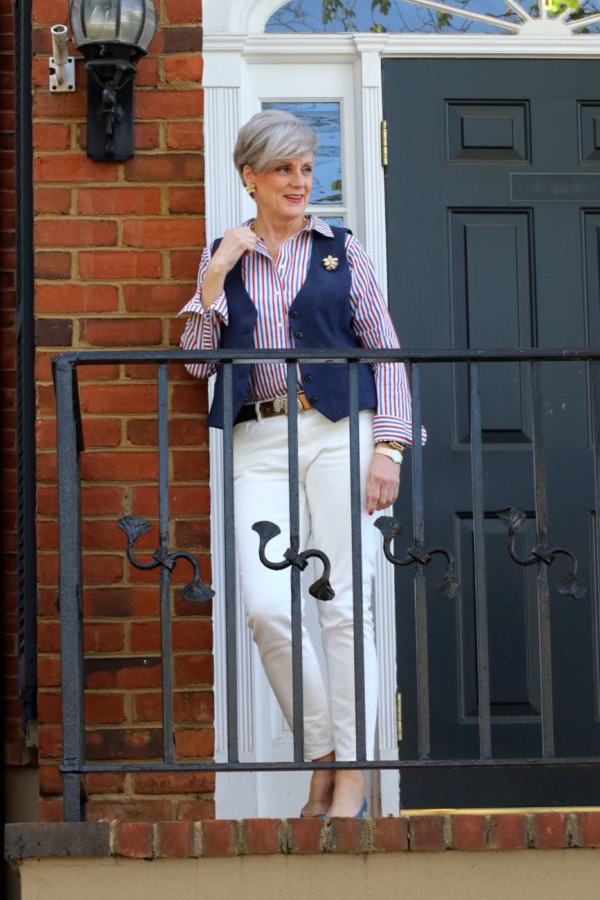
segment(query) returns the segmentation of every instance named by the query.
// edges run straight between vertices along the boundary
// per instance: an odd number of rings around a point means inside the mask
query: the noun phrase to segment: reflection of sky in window
[[[383,14],[378,3],[371,0],[357,0],[343,4],[349,14],[337,12],[331,21],[323,22],[323,0],[291,0],[272,15],[264,29],[268,32],[289,32],[306,33],[354,31],[444,33],[510,33],[491,24],[473,21],[461,16],[453,16],[443,11],[421,7],[398,0],[390,0],[389,10]],[[443,0],[447,5],[463,10],[493,16],[505,21],[519,23],[523,20],[502,0]],[[599,0],[583,1],[580,5],[586,16],[598,12],[600,8]],[[538,3],[531,0],[524,0],[522,7],[535,18],[538,14]],[[589,31],[597,31],[600,26],[591,25]]]
[[[342,191],[341,150],[341,115],[339,102],[278,101],[262,103],[263,109],[276,108],[285,110],[293,114],[305,122],[317,132],[319,139],[313,176],[313,188],[310,204],[339,204],[343,202]]]

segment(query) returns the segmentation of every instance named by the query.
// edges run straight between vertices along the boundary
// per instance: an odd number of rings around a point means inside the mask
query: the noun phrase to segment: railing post
[[[418,756],[420,760],[429,759],[431,751],[428,642],[427,625],[427,606],[426,583],[423,563],[415,561],[414,589],[416,644]],[[414,535],[414,543],[419,547],[424,547],[424,503],[422,438],[421,371],[418,363],[412,363],[410,368],[413,409],[412,426],[413,521]]]
[[[174,756],[173,725],[172,619],[171,606],[171,578],[169,569],[161,566],[160,581],[161,657],[161,672],[163,731],[163,758],[166,763],[172,763]],[[169,440],[168,403],[168,369],[166,364],[161,363],[158,367],[158,435],[159,491],[159,533],[160,549],[163,554],[168,554],[169,542],[168,530],[169,524],[169,474],[168,470]]]
[[[542,757],[547,758],[555,755],[554,732],[553,683],[551,643],[550,603],[547,565],[537,565],[538,626],[539,630],[541,687],[542,745]],[[538,545],[546,547],[548,540],[548,527],[544,441],[543,404],[541,362],[532,362],[533,431],[535,499],[537,534]]]
[[[364,608],[362,556],[361,495],[360,463],[359,400],[358,363],[354,361],[349,363],[349,397],[350,415],[349,419],[350,437],[351,538],[352,542],[352,569],[354,636],[354,677],[356,744],[356,758],[358,762],[366,760],[366,722],[365,689],[364,632]]]
[[[230,763],[239,763],[239,744],[238,711],[236,608],[237,604],[235,552],[235,538],[233,443],[233,364],[229,361],[223,361],[223,395],[224,411],[223,456],[224,482],[223,490],[225,571],[224,575],[225,593],[226,665],[227,703],[227,758]]]
[[[470,406],[471,467],[474,541],[474,557],[477,669],[480,758],[488,759],[492,757],[488,622],[487,589],[484,520],[483,469],[482,458],[482,428],[479,363],[473,362],[469,364]]]
[[[294,760],[301,763],[304,759],[304,708],[303,685],[302,608],[301,571],[296,565],[292,565],[290,573],[290,586],[292,647],[293,743]],[[298,414],[296,402],[288,402],[288,440],[290,549],[297,554],[300,550],[299,468],[298,459]],[[287,379],[288,399],[297,395],[297,363],[287,362]]]
[[[70,823],[82,820],[82,780],[81,771],[85,758],[84,712],[83,637],[80,476],[78,446],[78,430],[75,412],[77,402],[75,372],[72,362],[60,358],[54,368],[56,390],[57,422],[59,548],[59,597],[61,644],[62,721],[64,792],[64,819]]]

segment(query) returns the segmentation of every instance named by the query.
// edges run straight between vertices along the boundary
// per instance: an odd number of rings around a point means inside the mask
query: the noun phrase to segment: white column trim
[[[207,230],[210,241],[233,223],[239,221],[241,213],[241,188],[232,176],[230,158],[223,159],[223,146],[233,146],[240,124],[240,92],[238,84],[224,86],[206,85],[205,90],[205,108],[206,112],[205,145],[206,181],[205,189]],[[227,726],[224,597],[223,486],[222,437],[219,431],[210,429],[211,533],[211,552],[215,598],[213,610],[215,681],[215,759],[225,761]],[[236,613],[238,637],[238,665],[237,674],[239,697],[240,752],[246,757],[254,751],[254,736],[252,711],[253,681],[251,647],[249,634],[239,608]],[[223,70],[231,81],[231,67],[223,66],[220,58],[212,71],[213,80],[218,81],[219,68]],[[232,70],[239,71],[239,65]]]
[[[387,296],[387,263],[385,229],[385,193],[384,172],[381,162],[381,124],[383,115],[382,100],[381,65],[379,55],[375,53],[361,53],[361,84],[360,107],[358,114],[362,132],[362,154],[361,203],[364,219],[364,237],[366,248],[373,261],[383,293]]]
[[[380,54],[372,42],[363,42],[357,39],[355,43],[360,52],[360,109],[358,113],[362,135],[362,177],[360,181],[362,194],[360,198],[364,219],[364,238],[366,248],[373,261],[383,293],[387,298],[387,254],[385,230],[385,195],[384,172],[381,162],[382,87]],[[385,558],[380,544],[374,586],[375,601],[374,607],[380,691],[379,696],[377,738],[377,756],[382,759],[395,759],[398,755],[396,732],[396,666],[395,589],[393,568]],[[399,771],[387,770],[378,773],[371,786],[373,807],[382,815],[400,815]]]

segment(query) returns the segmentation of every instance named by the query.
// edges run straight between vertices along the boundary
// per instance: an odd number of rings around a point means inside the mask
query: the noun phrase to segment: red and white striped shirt
[[[332,234],[329,224],[312,215],[305,228],[292,236],[281,246],[277,263],[273,262],[264,244],[259,240],[256,250],[245,255],[242,260],[242,275],[245,288],[257,307],[258,315],[254,335],[256,349],[285,349],[294,347],[293,334],[288,323],[288,310],[306,278],[312,246],[310,232],[314,229],[331,238]],[[396,349],[400,345],[385,302],[377,281],[372,263],[356,238],[347,234],[345,245],[351,276],[350,303],[354,314],[353,327],[364,347],[372,349]],[[374,424],[374,441],[397,441],[407,445],[412,442],[411,417],[411,399],[404,365],[397,363],[378,363],[373,365],[378,401]],[[210,249],[206,247],[200,260],[196,294],[179,312],[189,316],[181,341],[181,347],[186,350],[198,349],[211,350],[220,347],[221,322],[228,324],[228,308],[224,291],[207,310],[201,304],[202,286],[211,255]],[[267,400],[287,393],[286,368],[283,362],[252,365],[247,402]],[[186,366],[192,375],[202,378],[210,376],[215,370],[215,365],[200,363]]]

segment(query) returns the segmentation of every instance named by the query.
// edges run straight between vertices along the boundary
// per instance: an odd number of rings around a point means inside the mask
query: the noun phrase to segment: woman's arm
[[[243,225],[226,231],[216,251],[212,253],[210,248],[205,248],[200,261],[195,295],[182,309],[178,315],[189,315],[180,343],[181,348],[185,350],[211,350],[220,347],[221,328],[222,323],[228,324],[228,311],[224,287],[226,276],[244,254],[253,251],[258,240],[252,229]],[[215,366],[204,363],[186,365],[187,370],[195,377],[206,378],[214,373]]]
[[[357,240],[349,235],[346,246],[352,281],[350,301],[354,312],[354,328],[364,346],[373,349],[398,349],[400,345],[371,261]],[[411,444],[412,430],[410,392],[404,364],[396,363],[378,363],[373,365],[378,403],[374,423],[374,445],[396,444],[403,445]],[[397,452],[389,456],[374,451],[368,471],[366,486],[366,505],[370,516],[376,510],[386,509],[394,503],[398,495],[400,483],[401,455]],[[392,459],[392,455],[397,457],[400,461]]]
[[[372,262],[358,241],[349,235],[346,247],[352,282],[350,300],[354,314],[354,329],[365,347],[375,349],[398,349],[400,344],[385,301],[377,280]],[[375,377],[378,405],[374,422],[374,442],[397,442],[403,445],[412,444],[412,413],[410,392],[405,366],[401,363],[376,363],[373,367]]]
[[[203,276],[203,282],[201,286],[201,302],[204,309],[209,309],[223,293],[225,278],[241,257],[255,249],[258,239],[253,230],[248,225],[242,225],[237,227],[226,230],[217,250],[208,259]]]
[[[228,314],[226,296],[222,289],[207,307],[203,302],[208,296],[204,290],[207,270],[211,260],[211,252],[209,248],[205,248],[202,254],[198,271],[196,292],[189,302],[180,310],[179,315],[188,315],[184,330],[180,340],[180,347],[185,350],[211,350],[220,347],[221,327],[222,323],[228,321]],[[215,366],[205,363],[186,364],[186,368],[194,377],[207,378],[215,372]]]

